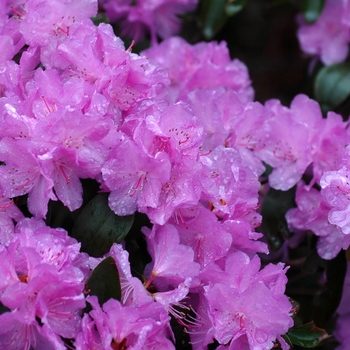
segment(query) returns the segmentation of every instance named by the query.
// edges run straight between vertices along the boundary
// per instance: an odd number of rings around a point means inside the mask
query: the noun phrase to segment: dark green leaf
[[[263,163],[265,167],[265,171],[261,176],[262,178],[266,178],[272,173],[273,169],[271,166],[263,162]]]
[[[108,207],[108,194],[104,193],[97,194],[90,202],[88,202],[78,216],[74,224],[72,231],[72,236],[82,243],[81,250],[88,253],[90,256],[98,257],[108,252],[114,242],[120,243],[125,237],[131,229],[134,219],[134,215],[119,217]]]
[[[236,14],[241,11],[246,1],[247,0],[228,0],[225,7],[225,11],[228,16],[231,16]]]
[[[11,312],[12,311],[1,303],[0,304],[0,315],[7,312]]]
[[[324,327],[332,317],[336,311],[340,303],[342,297],[343,287],[347,266],[344,251],[340,251],[338,255],[334,259],[326,261],[325,279],[320,288],[313,301],[314,307],[313,319],[319,326]]]
[[[101,23],[109,23],[109,21],[106,15],[101,13],[98,13],[98,14],[90,19],[93,21],[94,25],[98,26]]]
[[[200,18],[202,26],[203,36],[208,40],[212,39],[215,35],[223,26],[228,18],[225,9],[227,0],[204,0],[202,4],[202,9],[200,14]]]
[[[315,82],[315,96],[317,100],[320,104],[324,112],[331,110],[338,106],[347,99],[350,95],[350,64],[346,62],[337,64],[324,67],[319,71],[316,77]]]
[[[261,213],[263,218],[262,221],[262,230],[268,241],[272,251],[277,251],[286,239],[291,236],[285,217],[286,212],[291,208],[295,206],[295,187],[287,191],[281,191],[270,188],[268,192],[265,196],[262,204]]]
[[[121,301],[121,289],[119,275],[118,271],[115,264],[115,261],[112,257],[108,257],[98,264],[92,273],[86,284],[86,289],[89,295],[94,295],[98,297],[99,303],[101,306],[107,301],[112,298]]]
[[[288,332],[286,337],[290,342],[292,344],[304,347],[305,348],[313,348],[317,346],[322,342],[331,336],[323,329],[319,328],[315,326],[314,322],[310,322],[301,326],[291,328]]]
[[[307,23],[311,24],[315,22],[321,14],[324,7],[325,0],[303,0],[302,3],[302,13],[304,18]]]

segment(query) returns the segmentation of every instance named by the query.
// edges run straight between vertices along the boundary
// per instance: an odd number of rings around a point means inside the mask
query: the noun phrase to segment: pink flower
[[[199,265],[194,260],[194,252],[191,248],[180,243],[179,235],[175,227],[169,224],[166,224],[162,226],[154,225],[152,229],[145,227],[142,230],[146,237],[148,251],[152,258],[152,262],[146,266],[145,274],[148,279],[146,286],[152,284],[153,282],[160,292],[167,291],[169,286],[176,287],[188,277],[196,277],[199,273]]]
[[[0,244],[4,245],[8,245],[12,239],[14,231],[14,221],[18,222],[24,218],[24,216],[14,203],[13,201],[3,195],[0,198]]]
[[[122,306],[117,300],[113,299],[108,300],[101,309],[96,296],[92,296],[87,299],[92,306],[92,311],[84,316],[83,320],[83,324],[88,326],[82,329],[81,333],[77,336],[75,344],[78,350],[91,349],[91,345],[94,344],[96,349],[128,348],[138,350],[150,350],[154,348],[154,344],[165,350],[171,350],[175,347],[169,339],[170,334],[169,329],[169,318],[161,305],[151,302],[140,307]]]
[[[286,281],[284,264],[269,265],[260,271],[260,260],[256,255],[251,261],[248,256],[241,252],[236,252],[226,257],[225,270],[227,277],[225,283],[215,282],[203,287],[204,292],[198,307],[201,316],[197,320],[199,327],[190,328],[191,337],[195,343],[199,341],[202,347],[211,341],[209,337],[204,336],[205,331],[221,344],[231,344],[230,348],[234,349],[248,341],[250,348],[265,350],[273,348],[274,342],[277,338],[286,333],[293,324],[293,321],[289,314],[292,305],[284,294]],[[201,333],[202,340],[198,341]],[[198,345],[197,349],[203,348]]]
[[[200,263],[203,268],[209,263],[219,259],[226,255],[231,246],[232,238],[230,234],[224,229],[214,213],[199,204],[200,205],[185,209],[179,209],[177,217],[176,214],[169,222],[173,224],[179,233],[181,245],[183,244],[191,247],[195,253],[194,257],[195,261]]]
[[[119,215],[130,215],[140,208],[157,208],[162,187],[170,179],[170,162],[164,153],[154,158],[150,157],[146,154],[131,140],[126,137],[121,136],[119,141],[110,154],[109,159],[102,168],[102,174],[104,182],[111,192],[109,199],[109,204],[112,210]]]
[[[314,188],[307,187],[302,181],[298,185],[296,195],[296,200],[297,208],[292,208],[287,212],[286,217],[289,227],[294,232],[311,230],[315,235],[319,236],[317,246],[317,250],[320,256],[325,259],[331,259],[335,257],[342,248],[346,248],[346,244],[350,244],[350,239],[343,235],[335,225],[331,224],[328,220],[329,212],[331,208],[327,202],[323,198],[320,192]]]
[[[343,151],[349,141],[349,135],[348,122],[343,122],[342,116],[333,112],[329,112],[326,119],[320,118],[315,126],[310,125],[310,131],[315,132],[310,142],[313,146],[313,175],[314,177],[313,182],[320,183],[321,176],[327,171],[331,171],[336,169],[343,156]]]
[[[174,164],[173,163],[169,181],[164,184],[161,191],[158,205],[155,209],[150,207],[141,211],[145,212],[152,222],[161,225],[165,224],[169,220],[171,216],[175,214],[178,209],[185,208],[189,206],[196,205],[199,201],[201,192],[200,177],[202,174],[202,167],[197,161],[189,157],[183,157]]]
[[[214,208],[214,212],[220,217],[227,219],[234,219],[243,218],[257,208],[258,198],[258,192],[260,185],[258,181],[257,176],[252,170],[247,167],[243,166],[241,158],[238,152],[233,148],[226,148],[223,146],[219,146],[206,156],[202,156],[200,160],[204,167],[203,175],[201,178],[201,183],[203,187],[202,199],[210,201]]]
[[[160,44],[143,52],[142,55],[148,57],[151,62],[159,66],[167,69],[171,81],[170,92],[172,101],[176,101],[185,100],[188,93],[197,89],[225,87],[237,92],[242,102],[247,102],[252,100],[254,94],[246,67],[243,63],[236,59],[232,61],[225,43],[218,43],[212,42],[206,43],[202,42],[192,46],[179,37],[174,37],[164,41]]]
[[[342,62],[346,57],[348,53],[348,44],[350,40],[350,25],[347,14],[349,13],[350,4],[348,1],[338,0],[326,0],[324,8],[320,16],[314,24],[307,24],[300,16],[299,19],[300,27],[298,31],[298,36],[302,50],[309,54],[319,56],[323,63],[327,65]]]
[[[119,275],[121,288],[121,304],[129,306],[140,306],[147,303],[151,302],[152,298],[150,294],[146,289],[140,280],[132,275],[129,260],[129,254],[121,245],[117,244],[113,244],[110,250],[110,254],[115,260]]]
[[[63,344],[59,336],[70,338],[75,337],[80,327],[80,318],[79,313],[85,305],[85,301],[82,291],[84,286],[81,280],[82,274],[78,274],[78,278],[70,265],[60,273],[54,264],[46,263],[35,249],[21,244],[21,235],[17,235],[6,251],[2,250],[2,255],[6,255],[7,264],[0,270],[7,283],[3,284],[1,290],[0,302],[12,311],[4,313],[0,316],[0,323],[11,321],[11,327],[1,327],[0,344],[4,346],[16,339],[19,348],[29,348],[38,344],[51,344],[50,348],[62,348]]]
[[[350,195],[350,183],[349,179],[350,175],[350,171],[344,166],[337,171],[329,171],[324,173],[322,177],[320,182],[322,189],[322,194],[327,204],[331,206],[332,208],[329,213],[328,219],[331,224],[338,226],[343,233],[347,235],[350,233],[350,229],[349,225],[350,221],[350,205],[349,201]]]
[[[15,140],[8,138],[1,139],[0,150],[0,158],[6,165],[0,166],[0,183],[5,195],[12,198],[28,193],[28,208],[30,212],[39,217],[45,217],[47,211],[47,207],[49,199],[55,200],[56,197],[52,190],[53,186],[53,180],[41,171],[39,163],[32,145],[29,141]]]
[[[106,11],[107,15],[112,22],[119,21],[124,35],[127,35],[136,41],[140,41],[149,31],[153,43],[157,43],[157,35],[164,39],[178,33],[180,29],[180,21],[177,16],[189,11],[194,10],[197,4],[198,0],[159,0],[155,1],[145,0],[140,0],[133,2],[130,0],[102,0],[101,2]]]
[[[269,177],[269,182],[272,188],[283,190],[287,190],[293,187],[301,178],[305,171],[312,161],[311,145],[309,144],[310,130],[299,115],[302,114],[302,107],[297,102],[298,96],[293,101],[290,109],[282,106],[279,101],[275,100],[267,101],[265,105],[265,123],[264,127],[266,134],[265,147],[255,150],[256,157],[257,157],[274,168]]]
[[[53,0],[49,2],[41,0],[27,0],[25,4],[25,13],[21,22],[21,31],[26,40],[27,45],[42,46],[46,45],[52,41],[52,37],[65,37],[70,35],[70,28],[75,22],[79,22],[94,16],[97,12],[97,0],[77,0],[79,1],[66,0],[62,1],[58,0]]]

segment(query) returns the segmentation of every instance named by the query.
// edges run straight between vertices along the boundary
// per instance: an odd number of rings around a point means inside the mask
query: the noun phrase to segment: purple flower
[[[199,89],[214,88],[225,87],[237,92],[242,102],[247,102],[252,100],[254,94],[248,74],[247,68],[243,63],[236,59],[232,61],[225,43],[219,43],[212,42],[206,43],[202,42],[192,46],[183,39],[177,37],[173,37],[164,41],[156,46],[146,50],[142,54],[149,58],[151,62],[159,66],[167,69],[171,81],[170,90],[171,100],[174,101],[186,100],[186,96],[192,91]]]
[[[199,273],[199,265],[194,260],[194,252],[191,247],[180,244],[179,235],[175,227],[169,224],[166,224],[162,226],[154,225],[152,229],[145,227],[142,230],[146,237],[148,250],[152,258],[152,262],[146,266],[145,273],[148,280],[145,286],[149,286],[153,282],[160,292],[167,291],[169,286],[176,287],[188,277],[196,277]]]
[[[348,1],[338,0],[326,0],[324,8],[320,16],[314,24],[306,24],[303,19],[299,17],[300,26],[298,32],[298,36],[302,50],[309,54],[319,56],[323,63],[327,65],[342,62],[346,57],[348,53],[348,44],[350,40],[350,35],[349,30],[350,24],[348,18],[348,16],[350,5]]]
[[[102,0],[101,2],[106,11],[107,15],[112,22],[119,21],[124,35],[128,35],[133,39],[138,42],[149,32],[153,43],[157,43],[157,35],[164,39],[178,33],[180,29],[180,21],[177,16],[189,11],[194,10],[197,4],[198,0],[158,0],[154,1],[146,0],[137,0],[135,3],[130,0]]]
[[[102,174],[104,182],[111,192],[109,199],[109,204],[112,210],[119,215],[130,215],[140,208],[157,208],[162,187],[170,179],[170,161],[163,153],[154,158],[147,155],[131,140],[126,137],[120,137],[119,141],[110,154],[109,159],[102,168]]]
[[[14,231],[14,221],[18,222],[24,218],[24,216],[14,203],[13,201],[3,195],[0,198],[0,244],[4,245],[8,245],[12,239]]]
[[[88,19],[97,13],[97,0],[66,0],[62,1],[58,0],[53,0],[49,2],[41,0],[27,0],[24,7],[25,13],[21,22],[21,31],[26,40],[26,44],[33,46],[41,46],[48,45],[53,39],[53,37],[65,37],[70,35],[70,28],[75,22],[79,22],[85,19]]]
[[[186,209],[178,209],[178,216],[174,216],[169,222],[173,224],[179,233],[181,244],[187,245],[191,247],[195,253],[194,257],[196,262],[199,262],[203,268],[209,263],[217,260],[226,255],[231,246],[232,241],[232,237],[222,226],[213,212],[200,205]]]
[[[97,349],[128,348],[138,350],[144,349],[149,350],[153,349],[156,343],[161,349],[168,350],[174,349],[174,346],[169,339],[170,333],[169,321],[170,319],[161,305],[151,302],[140,307],[122,306],[116,299],[111,299],[104,304],[102,309],[98,303],[97,297],[93,296],[87,299],[93,309],[90,313],[85,315],[83,319],[83,324],[86,325],[76,339],[75,345],[78,350],[91,349],[92,344]]]
[[[13,198],[28,193],[28,208],[30,212],[39,217],[45,217],[47,210],[47,206],[49,199],[55,200],[56,197],[52,190],[54,184],[52,179],[42,172],[37,158],[34,152],[32,144],[28,141],[16,140],[9,138],[3,138],[0,143],[0,160],[6,163],[0,167],[0,184],[6,197]]]
[[[194,343],[198,343],[198,350],[210,342],[214,338],[221,344],[230,344],[230,349],[234,349],[243,344],[248,343],[251,348],[265,350],[273,348],[274,341],[286,332],[293,325],[293,321],[289,314],[291,305],[284,293],[287,280],[283,264],[269,265],[260,271],[260,261],[256,255],[251,261],[246,254],[239,251],[228,256],[225,263],[224,270],[227,276],[224,283],[220,281],[214,281],[203,287],[204,291],[197,308],[199,311],[197,319],[197,325],[188,328]]]
[[[238,152],[232,148],[226,148],[223,146],[219,146],[206,156],[202,156],[200,160],[204,167],[203,175],[201,178],[201,183],[203,187],[202,199],[210,201],[213,206],[214,212],[220,217],[234,219],[243,218],[257,208],[258,200],[258,192],[260,185],[257,179],[257,175],[252,170],[247,167],[243,166],[241,158]]]
[[[324,173],[320,181],[322,189],[322,195],[328,205],[330,205],[332,208],[329,213],[328,219],[331,224],[337,225],[344,234],[348,235],[350,232],[349,224],[350,216],[350,206],[349,202],[350,194],[350,183],[349,179],[350,173],[346,166],[344,166],[337,171],[329,171]]]
[[[117,268],[119,273],[121,288],[122,295],[121,296],[121,304],[129,306],[140,306],[147,303],[151,302],[152,298],[140,280],[131,274],[129,259],[129,254],[121,245],[117,244],[113,244],[110,250],[110,255],[115,259]]]
[[[298,185],[296,193],[296,200],[297,208],[293,208],[288,211],[286,215],[286,219],[291,230],[298,232],[298,230],[305,231],[310,230],[319,237],[317,245],[317,250],[320,256],[325,259],[331,259],[335,257],[342,248],[346,248],[350,243],[350,239],[343,235],[337,227],[328,221],[328,217],[331,207],[323,198],[320,192],[314,188],[307,187],[302,181]]]
[[[43,221],[33,218],[21,220],[17,225],[11,242],[6,249],[2,244],[0,251],[1,260],[0,269],[1,282],[0,287],[0,302],[11,310],[0,315],[0,322],[3,326],[0,331],[0,344],[5,348],[17,347],[26,349],[36,346],[43,349],[65,349],[61,337],[74,338],[80,329],[81,325],[80,311],[85,307],[85,299],[83,293],[84,283],[87,277],[81,264],[79,249],[80,245],[77,241],[69,237],[63,229],[53,229],[46,226]]]

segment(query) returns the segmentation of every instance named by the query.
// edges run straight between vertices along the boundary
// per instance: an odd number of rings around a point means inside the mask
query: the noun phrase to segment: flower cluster
[[[287,280],[284,264],[261,267],[257,252],[267,252],[266,244],[256,240],[262,236],[253,230],[261,221],[257,212],[259,184],[258,177],[263,171],[262,157],[255,157],[251,148],[258,148],[245,132],[256,118],[251,109],[263,113],[263,106],[253,104],[253,92],[246,67],[238,60],[231,61],[225,44],[203,43],[192,46],[178,38],[172,38],[138,56],[127,49],[107,24],[94,25],[89,18],[97,13],[97,1],[52,1],[28,0],[5,8],[2,14],[1,38],[3,43],[1,86],[0,187],[2,197],[0,241],[3,258],[0,301],[7,310],[0,316],[3,325],[0,336],[2,347],[60,349],[65,347],[64,339],[71,339],[77,349],[126,347],[151,349],[155,343],[166,349],[174,348],[169,313],[187,327],[194,348],[201,349],[215,340],[234,349],[239,344],[269,350],[277,339],[284,348],[289,348],[281,336],[294,324],[289,314],[291,306],[284,292]],[[108,254],[115,260],[121,283],[121,300],[110,299],[102,307],[94,296],[86,298],[93,310],[83,313],[85,305],[84,289],[90,273],[100,260],[79,252],[80,244],[63,230],[49,227],[41,220],[47,218],[49,201],[60,200],[71,212],[81,207],[83,190],[80,178],[98,180],[102,191],[109,192],[109,205],[116,214],[124,216],[139,211],[147,215],[154,227],[142,229],[151,259],[145,270],[145,282],[131,275],[127,250],[121,245],[113,245]],[[150,9],[158,21],[165,21],[158,13],[168,16],[193,7],[195,2],[172,3],[174,8],[159,4]],[[15,205],[14,199],[26,196],[31,219],[25,218]],[[158,29],[161,36],[168,36],[173,29],[162,31],[163,25],[149,23],[153,37]],[[254,294],[265,300],[251,304]],[[123,16],[128,12],[119,4],[118,13]],[[196,316],[189,317],[184,310],[192,310]],[[141,3],[133,6],[132,11],[140,11]],[[112,1],[103,5],[112,10]],[[264,322],[269,311],[271,322]],[[216,305],[219,298],[226,304]]]
[[[296,206],[286,214],[291,231],[313,230],[319,236],[318,251],[327,260],[350,245],[348,223],[350,215],[349,154],[347,146],[350,137],[347,124],[339,115],[330,112],[324,119],[318,104],[304,95],[297,95],[289,108],[272,99],[263,105],[254,101],[254,93],[246,66],[237,59],[231,60],[226,44],[213,42],[191,45],[179,37],[169,38],[139,54],[132,53],[132,47],[126,49],[109,24],[94,25],[90,18],[97,13],[97,0],[24,0],[7,2],[0,9],[0,40],[3,54],[0,59],[0,256],[0,302],[5,311],[0,315],[0,343],[4,349],[65,349],[68,343],[78,349],[155,349],[175,349],[174,336],[170,324],[171,316],[187,329],[193,349],[206,349],[209,344],[217,342],[220,349],[248,349],[267,350],[279,345],[284,349],[290,349],[283,336],[293,324],[291,303],[285,293],[287,268],[283,263],[262,265],[258,253],[268,253],[267,244],[259,240],[263,235],[255,230],[261,223],[259,208],[260,177],[269,164],[273,169],[267,180],[272,188],[285,191],[297,185]],[[92,179],[99,183],[101,192],[107,192],[109,207],[119,216],[131,215],[137,212],[145,214],[152,225],[141,229],[150,259],[141,278],[134,277],[126,244],[113,244],[105,256],[94,258],[80,251],[80,242],[70,237],[65,230],[47,225],[49,201],[61,201],[71,212],[83,206],[83,188],[81,179]],[[147,27],[155,44],[157,35],[163,38],[171,36],[179,26],[175,15],[194,9],[196,1],[105,1],[101,2],[110,18],[118,20],[125,31],[140,39]],[[102,305],[95,295],[86,297],[86,284],[92,271],[106,255],[112,258],[120,276],[121,300],[111,299]],[[22,213],[16,205],[19,199],[26,201],[27,213]],[[311,179],[307,185],[302,178],[307,173]]]
[[[154,1],[144,0],[101,0],[100,2],[104,9],[110,21],[120,23],[123,34],[132,37],[135,41],[139,41],[144,38],[145,34],[149,33],[153,43],[157,42],[157,36],[164,39],[176,34],[180,31],[180,21],[178,16],[186,12],[194,10],[197,6],[198,0],[158,0]]]

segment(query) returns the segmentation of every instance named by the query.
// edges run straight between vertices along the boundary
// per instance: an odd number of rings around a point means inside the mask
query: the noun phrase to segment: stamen
[[[133,39],[130,45],[126,51],[131,53],[132,51],[133,45],[134,47],[135,42]]]
[[[173,216],[173,219],[177,225],[180,225],[180,223],[185,224],[186,224],[186,221],[183,216],[180,208],[176,208],[178,209],[175,209],[172,216]]]
[[[66,184],[69,184],[70,183],[70,179],[69,174],[68,176],[65,170],[63,165],[59,165],[59,169],[66,182]]]
[[[138,178],[136,182],[130,189],[128,194],[132,197],[138,192],[136,191],[142,190],[144,181],[145,179],[145,175],[143,172]]]
[[[16,9],[15,9],[13,5],[10,6],[10,7],[13,13],[14,13],[14,17],[20,19],[26,15],[26,12],[23,5],[20,6],[20,9],[23,11],[21,12]]]
[[[200,154],[198,155],[201,156],[206,156],[212,153],[212,150],[208,150],[206,153]],[[199,150],[202,151],[200,150],[204,150],[200,148]]]
[[[0,205],[0,209],[3,209],[4,211],[12,206],[13,202],[12,200],[8,199],[7,202],[4,203]]]
[[[20,186],[15,188],[16,191],[18,191],[22,190],[30,183],[30,179],[28,178],[27,178],[25,183],[24,184]]]
[[[19,275],[18,277],[20,281],[20,282],[27,283],[28,283],[28,276],[26,275]]]
[[[338,184],[337,189],[345,195],[349,195],[350,194],[350,190],[346,190],[342,188],[341,188]]]
[[[156,275],[152,270],[152,274],[148,281],[145,283],[144,284],[145,289],[148,289],[152,282],[156,276]]]
[[[47,101],[45,97],[45,96],[42,95],[41,97],[43,100],[47,109],[48,113],[51,113],[55,111],[55,109],[51,107],[50,106]]]

